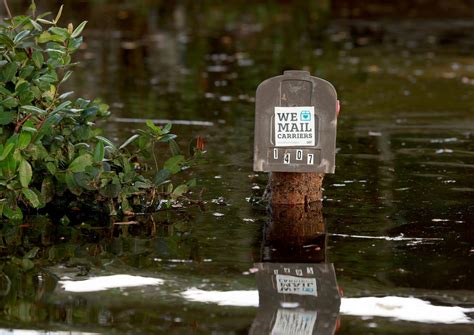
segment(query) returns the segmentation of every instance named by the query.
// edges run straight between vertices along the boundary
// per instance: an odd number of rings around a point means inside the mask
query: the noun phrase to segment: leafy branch
[[[171,133],[171,125],[160,127],[148,121],[144,130],[139,130],[121,145],[117,146],[101,134],[102,130],[94,126],[96,121],[107,118],[110,114],[107,105],[98,100],[89,100],[81,98],[71,99],[73,92],[61,92],[61,85],[72,76],[72,57],[83,41],[82,33],[87,23],[83,22],[76,27],[69,23],[66,28],[59,25],[63,10],[62,6],[52,20],[47,13],[36,16],[36,5],[32,2],[30,15],[10,16],[0,28],[0,216],[12,220],[21,220],[25,214],[41,212],[54,214],[60,207],[64,213],[71,208],[87,211],[118,215],[125,213],[155,211],[159,204],[168,206],[180,199],[186,199],[186,192],[196,184],[195,179],[174,186],[171,180],[173,176],[201,162],[204,151],[203,139],[195,139],[188,156],[182,153],[176,140],[176,135]],[[158,156],[157,147],[168,146],[168,154],[161,150]],[[4,5],[9,14],[8,4],[5,0]],[[153,161],[153,169],[148,165]]]

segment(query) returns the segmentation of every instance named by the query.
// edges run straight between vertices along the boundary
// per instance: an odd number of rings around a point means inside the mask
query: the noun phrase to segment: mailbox
[[[335,149],[338,105],[336,91],[332,84],[322,79],[312,76],[306,71],[285,71],[283,75],[267,79],[258,86],[256,96],[256,110],[254,156],[254,170],[268,172],[306,172],[335,173]]]

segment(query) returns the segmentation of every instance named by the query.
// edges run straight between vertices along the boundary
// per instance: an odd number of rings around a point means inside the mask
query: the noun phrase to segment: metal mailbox
[[[254,170],[268,172],[308,172],[335,173],[335,151],[338,101],[336,91],[332,84],[322,79],[312,76],[306,71],[285,71],[283,75],[267,79],[258,86],[256,96],[256,108],[254,158]]]

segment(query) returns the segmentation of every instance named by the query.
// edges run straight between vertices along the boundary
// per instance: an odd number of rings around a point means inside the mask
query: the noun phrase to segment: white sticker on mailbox
[[[315,133],[314,106],[310,106],[308,107],[275,107],[274,123],[275,143],[276,146],[286,147],[293,146],[315,146]]]
[[[277,293],[289,294],[306,295],[318,296],[317,290],[316,279],[314,278],[310,278],[298,277],[286,275],[276,275]]]

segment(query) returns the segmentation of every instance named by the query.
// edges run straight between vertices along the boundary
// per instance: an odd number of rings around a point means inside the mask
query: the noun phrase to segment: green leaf
[[[104,137],[100,136],[96,136],[94,137],[100,141],[104,142],[104,144],[110,147],[114,150],[116,150],[116,146],[108,139]]]
[[[37,7],[35,2],[36,1],[32,0],[29,9],[32,13],[32,16],[35,16]]]
[[[133,209],[130,205],[126,195],[124,194],[123,194],[119,197],[119,201],[121,205],[121,208],[122,212],[132,211]]]
[[[36,30],[41,31],[42,31],[42,26],[37,22],[31,19],[30,18],[30,22]]]
[[[48,203],[53,200],[55,193],[54,185],[53,181],[51,177],[47,177],[43,179],[41,187],[41,194],[45,202]]]
[[[148,189],[153,186],[151,185],[153,184],[151,184],[148,182],[146,182],[138,181],[134,183],[134,186],[139,189]]]
[[[58,81],[58,78],[56,72],[53,71],[53,72],[46,73],[46,74],[42,76],[37,80],[47,83],[54,83]]]
[[[37,42],[41,44],[46,43],[50,41],[52,36],[48,31],[43,31],[40,36],[37,38]],[[39,19],[37,20],[43,23],[41,19]]]
[[[58,42],[62,43],[64,42],[64,38],[61,36],[52,34],[47,31],[43,31],[39,37],[38,36],[37,42],[40,44],[42,44],[50,42]],[[40,21],[39,18],[38,21]]]
[[[31,260],[26,258],[22,258],[21,261],[21,265],[23,269],[23,270],[27,271],[30,270],[34,268],[34,264]]]
[[[188,191],[188,186],[184,184],[183,184],[181,185],[180,185],[174,189],[171,195],[173,199],[177,199],[178,198],[184,194]]]
[[[172,174],[178,173],[181,169],[181,165],[185,162],[185,157],[182,155],[178,155],[170,158],[165,162],[164,167],[164,168],[169,170]]]
[[[26,149],[30,143],[32,138],[32,134],[31,132],[23,131],[20,134],[19,139],[17,144],[17,148],[21,150]]]
[[[2,94],[8,96],[12,94],[13,93],[4,87],[5,86],[0,85],[0,94]]]
[[[72,38],[75,38],[79,36],[82,32],[87,23],[87,21],[82,22],[76,29],[75,29],[71,35]]]
[[[16,117],[16,113],[14,112],[0,112],[0,125],[5,125],[9,124],[14,121]]]
[[[13,134],[15,135],[10,136],[7,141],[6,143],[7,145],[11,143],[15,144],[15,146],[18,140],[19,135],[17,134]]]
[[[15,85],[15,92],[17,93],[21,93],[27,91],[29,87],[30,86],[28,82],[26,82],[23,78],[19,78]]]
[[[174,134],[167,134],[163,136],[157,141],[159,142],[163,142],[165,143],[175,139],[178,136]]]
[[[115,198],[119,196],[121,191],[121,186],[118,184],[107,184],[104,188],[100,190],[100,194],[103,196],[108,198],[111,199]]]
[[[1,72],[3,79],[4,82],[8,82],[12,80],[16,73],[18,68],[18,65],[15,63],[17,62],[12,62],[2,67]]]
[[[94,155],[93,158],[95,163],[98,163],[103,161],[105,156],[105,152],[104,143],[101,141],[99,141],[96,146],[94,151]]]
[[[26,106],[21,106],[21,108],[27,111],[34,112],[40,114],[45,114],[46,112],[46,111],[35,106],[29,105],[24,105]]]
[[[19,99],[20,105],[30,104],[34,99],[35,97],[33,92],[28,90],[26,92],[26,90],[20,93],[19,94]]]
[[[17,160],[11,154],[6,160],[6,166],[3,168],[6,169],[8,174],[12,175],[16,173],[18,164]]]
[[[64,5],[61,5],[61,6],[56,16],[56,17],[53,22],[54,24],[58,24],[57,23],[59,20],[62,14],[63,9],[64,7]]]
[[[65,40],[69,37],[69,33],[68,33],[67,29],[58,27],[52,27],[48,30],[52,33],[60,36]]]
[[[0,44],[7,46],[8,48],[12,48],[14,47],[14,43],[11,39],[11,38],[4,34],[0,34]]]
[[[44,63],[44,57],[42,52],[37,50],[38,51],[34,51],[32,55],[32,59],[35,65],[38,69],[42,68],[42,67]]]
[[[45,24],[52,25],[53,23],[52,21],[41,18],[38,18],[37,21],[42,23]]]
[[[75,93],[73,91],[69,91],[69,92],[64,93],[61,95],[60,95],[58,99],[62,100],[72,95],[73,94]]]
[[[20,208],[19,207],[11,208],[9,206],[5,206],[3,213],[4,216],[11,220],[22,220],[23,218],[23,214]]]
[[[15,144],[13,143],[8,143],[3,150],[3,151],[0,156],[0,161],[2,161],[6,159],[12,150],[15,146]]]
[[[190,179],[190,180],[186,182],[186,184],[189,188],[191,187],[195,187],[197,185],[197,181],[196,178],[194,178]]]
[[[92,184],[92,178],[88,175],[85,173],[74,173],[74,178],[77,185],[86,190],[93,191],[95,190],[95,188]]]
[[[119,150],[123,149],[124,148],[140,137],[140,135],[136,134],[132,136],[125,141],[119,148]]]
[[[17,34],[13,40],[14,43],[17,44],[26,37],[30,34],[30,30],[24,30]]]
[[[169,142],[169,145],[171,153],[173,156],[180,155],[181,153],[179,146],[175,140],[173,139],[172,138]]]
[[[162,129],[155,125],[152,120],[147,120],[146,123],[147,127],[152,130],[152,131],[155,135],[159,136],[163,135],[163,133]]]
[[[74,177],[73,173],[67,172],[65,176],[65,178],[66,184],[70,192],[78,196],[82,194],[82,190],[77,183]]]
[[[167,123],[162,129],[163,133],[165,134],[169,133],[172,127],[172,124],[171,123]]]
[[[55,164],[51,162],[47,162],[49,163],[46,163],[46,167],[49,172],[51,175],[55,175],[57,170],[57,168]]]
[[[78,98],[75,103],[75,105],[80,106],[78,107],[83,109],[87,107],[91,102],[91,101],[86,99],[80,98]]]
[[[37,129],[32,127],[26,126],[24,125],[22,128],[23,131],[31,133],[37,133]]]
[[[10,96],[1,101],[0,104],[3,105],[5,108],[10,109],[11,109],[17,106],[18,104],[18,102],[14,97]]]
[[[167,169],[161,169],[155,176],[154,183],[156,186],[160,186],[161,185],[171,176],[171,172]]]
[[[23,194],[26,198],[31,204],[34,208],[36,208],[40,207],[41,203],[38,197],[35,192],[30,189],[26,188],[23,188],[22,191]]]
[[[51,115],[47,117],[45,121],[41,127],[38,132],[37,138],[38,140],[40,139],[51,130],[52,126],[57,123],[61,120],[61,117],[57,115]]]
[[[29,78],[35,69],[35,67],[30,65],[29,65],[20,70],[19,77],[24,79],[28,78],[28,80],[30,80]]]
[[[32,168],[30,164],[26,159],[22,159],[19,166],[19,177],[21,185],[25,188],[29,188],[28,187],[32,179]]]
[[[33,247],[32,249],[25,254],[24,258],[32,259],[36,257],[36,256],[40,250],[40,248],[38,247]]]
[[[86,167],[91,166],[93,162],[93,157],[89,154],[84,154],[80,156],[73,160],[69,166],[68,170],[74,173],[83,172],[85,171]]]
[[[53,59],[58,59],[64,55],[65,55],[66,52],[64,50],[58,49],[49,48],[44,51],[47,52],[50,58],[51,57]]]
[[[70,105],[71,105],[71,101],[65,101],[55,108],[51,114],[55,114],[65,109]]]
[[[69,72],[66,72],[61,81],[61,83],[65,82],[69,79],[73,72],[71,71],[67,71]]]
[[[32,269],[34,268],[34,264],[31,260],[26,258],[22,258],[21,261],[21,265],[23,269],[23,270],[27,271]]]

